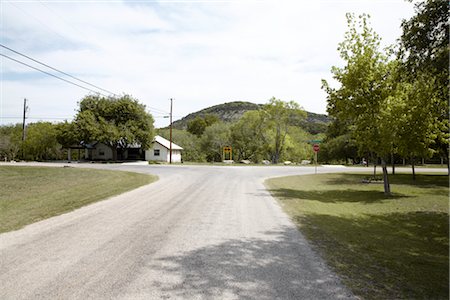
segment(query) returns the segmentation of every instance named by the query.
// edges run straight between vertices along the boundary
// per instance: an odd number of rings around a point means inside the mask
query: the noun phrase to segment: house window
[[[160,149],[154,149],[154,156],[160,156]]]
[[[102,149],[100,149],[99,152],[99,156],[104,156],[105,154],[104,150]]]

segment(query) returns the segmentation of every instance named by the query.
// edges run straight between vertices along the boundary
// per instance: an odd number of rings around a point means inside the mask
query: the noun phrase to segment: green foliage
[[[448,44],[449,38],[449,14],[448,1],[434,0],[427,0],[416,4],[416,15],[402,23],[403,34],[401,35],[399,56],[402,60],[401,69],[402,81],[408,84],[407,89],[417,91],[418,95],[409,92],[409,99],[414,107],[418,107],[418,111],[411,111],[416,115],[413,119],[420,120],[423,113],[421,107],[426,107],[431,115],[425,119],[433,124],[428,129],[429,136],[433,139],[434,146],[431,146],[449,161],[449,107],[448,103],[449,95],[449,48]]]
[[[56,136],[58,143],[62,145],[62,147],[69,147],[75,145],[79,145],[80,141],[79,130],[77,124],[73,122],[68,122],[67,121],[60,123],[56,124],[56,126],[57,136]]]
[[[216,115],[208,114],[207,115],[194,117],[196,118],[192,120],[190,120],[187,124],[187,131],[192,134],[198,137],[201,137],[207,127],[219,121],[219,119]]]
[[[183,161],[202,162],[206,161],[206,156],[202,151],[200,145],[200,138],[184,130],[174,129],[172,131],[172,139],[174,143],[182,147],[183,149],[182,155]],[[170,139],[169,129],[159,129],[158,134],[168,140]]]
[[[380,38],[369,26],[368,22],[369,16],[364,14],[356,18],[351,14],[347,14],[348,28],[344,41],[340,43],[338,48],[341,58],[347,63],[343,68],[332,67],[333,78],[342,84],[339,89],[331,88],[325,80],[322,85],[328,94],[328,113],[343,124],[349,124],[348,130],[354,138],[360,153],[371,152],[382,158],[385,193],[390,195],[390,190],[385,160],[394,150],[395,127],[392,128],[393,117],[389,103],[393,82],[391,74],[395,68],[395,63],[389,63],[387,55],[380,50]]]
[[[268,146],[270,139],[270,135],[264,124],[264,115],[259,111],[249,111],[244,114],[240,120],[231,126],[231,143],[233,147],[234,156],[238,161],[243,160],[250,160],[254,162],[259,162],[262,160],[267,158]]]
[[[61,158],[60,146],[56,138],[57,135],[56,126],[49,122],[39,122],[37,123],[32,123],[27,126],[26,133],[26,138],[22,145],[24,154],[24,159],[29,160],[50,160],[57,159]]]
[[[357,148],[354,140],[350,134],[344,134],[333,138],[329,138],[325,139],[325,142],[321,145],[320,156],[320,160],[325,162],[336,161],[342,161],[347,163],[349,159],[355,159],[357,156]]]
[[[240,120],[231,127],[231,140],[235,151],[235,155],[239,160],[246,159],[257,162],[263,159],[271,159],[273,163],[278,163],[281,158],[297,161],[299,157],[303,157],[306,153],[300,144],[305,141],[305,134],[303,130],[297,130],[307,114],[300,109],[299,105],[292,101],[287,103],[272,97],[267,105],[263,105],[262,110],[246,112]],[[289,132],[294,132],[295,136],[289,137]]]
[[[312,138],[306,131],[299,127],[293,126],[289,126],[289,135],[286,135],[285,149],[282,154],[281,159],[283,161],[300,162],[304,159],[309,159],[312,155],[311,145],[306,142]]]
[[[75,122],[80,131],[80,138],[85,142],[91,142],[96,141],[101,142],[109,146],[113,151],[114,159],[116,159],[118,148],[125,149],[133,144],[139,144],[144,148],[149,147],[153,138],[154,133],[153,120],[152,116],[145,111],[145,106],[141,104],[136,100],[127,95],[121,97],[116,99],[90,95],[84,98],[80,103],[80,108],[76,117]]]
[[[182,129],[187,129],[190,122],[198,118],[203,118],[208,115],[217,117],[220,121],[233,124],[239,121],[246,112],[253,111],[258,111],[262,109],[264,105],[248,102],[236,101],[213,106],[190,114],[180,120],[175,121],[173,124],[173,128]],[[306,119],[300,122],[300,126],[308,132],[312,134],[324,133],[329,122],[329,119],[327,115],[308,112]],[[195,134],[194,132],[190,131],[190,132]]]
[[[349,30],[346,34],[343,42],[339,44],[340,55],[347,62],[344,68],[332,67],[333,76],[342,86],[338,89],[332,89],[324,80],[324,87],[328,94],[328,113],[344,124],[351,124],[350,129],[361,152],[368,150],[372,151],[381,156],[389,154],[391,150],[388,146],[392,143],[385,143],[390,137],[383,134],[390,134],[379,129],[384,121],[380,112],[386,101],[388,88],[385,80],[388,75],[387,58],[379,49],[380,38],[368,25],[368,15],[363,15],[356,19],[352,14],[347,14]]]
[[[14,125],[0,126],[0,159],[13,160],[17,159],[19,155],[21,147],[22,130],[22,126],[23,125],[19,124]]]
[[[230,125],[220,122],[218,122],[206,128],[200,140],[201,149],[205,156],[207,161],[215,162],[219,162],[223,160],[222,156],[223,154],[223,147],[230,146]]]
[[[274,131],[274,140],[271,146],[271,159],[274,164],[278,163],[280,159],[285,146],[286,136],[288,135],[290,126],[299,126],[301,122],[306,116],[306,114],[295,101],[285,102],[273,97],[270,99],[268,104],[264,105],[261,112],[264,116],[268,129]]]

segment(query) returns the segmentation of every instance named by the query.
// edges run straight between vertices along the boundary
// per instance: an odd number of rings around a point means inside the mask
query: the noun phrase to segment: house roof
[[[156,142],[162,146],[168,149],[170,149],[170,141],[158,135],[156,135],[154,139],[154,142]],[[183,148],[176,144],[172,142],[172,150],[183,150]]]

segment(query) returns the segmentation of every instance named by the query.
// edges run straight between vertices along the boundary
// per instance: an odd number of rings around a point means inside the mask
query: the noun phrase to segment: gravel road
[[[88,165],[89,166],[156,174],[160,177],[159,181],[115,197],[90,205],[69,213],[30,225],[21,230],[0,235],[0,299],[325,299],[354,298],[311,248],[263,185],[263,178],[315,172],[314,168],[302,167],[195,166]],[[319,172],[340,171],[344,168],[320,168]]]

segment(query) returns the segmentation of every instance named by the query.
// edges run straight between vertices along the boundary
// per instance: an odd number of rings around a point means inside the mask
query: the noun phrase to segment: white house
[[[170,141],[165,139],[157,134],[154,139],[151,146],[149,150],[145,150],[145,160],[150,161],[157,161],[170,162]],[[183,148],[177,145],[172,142],[172,162],[181,162],[181,152]]]

